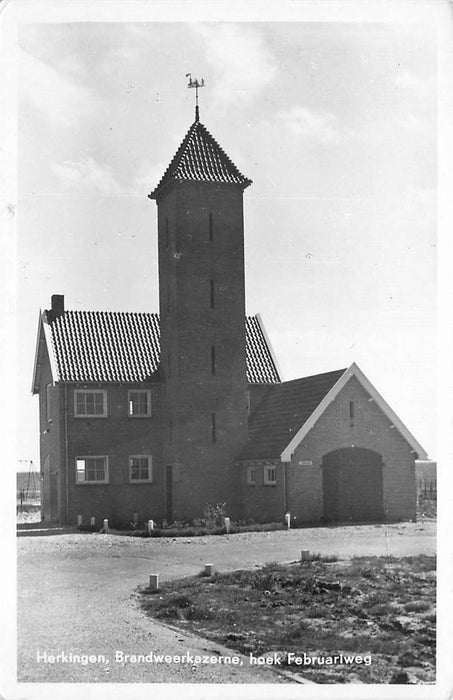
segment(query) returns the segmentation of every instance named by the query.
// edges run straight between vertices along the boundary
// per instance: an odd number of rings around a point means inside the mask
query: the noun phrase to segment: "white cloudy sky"
[[[185,88],[187,71],[207,81],[200,93],[201,120],[253,184],[245,193],[247,312],[262,315],[285,379],[341,368],[356,361],[432,457],[435,452],[435,405],[433,370],[435,365],[436,227],[436,36],[429,24],[264,22],[170,23],[80,23],[20,24],[18,36],[18,140],[18,351],[20,426],[19,458],[38,460],[37,399],[30,396],[38,308],[48,308],[51,293],[64,294],[68,309],[157,311],[156,205],[147,198],[193,120],[194,92]]]

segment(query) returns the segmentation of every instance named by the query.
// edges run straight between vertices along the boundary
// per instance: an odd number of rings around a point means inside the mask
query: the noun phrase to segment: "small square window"
[[[264,484],[267,485],[276,485],[277,481],[276,472],[276,467],[274,466],[265,466],[264,469]]]
[[[76,484],[104,484],[109,483],[108,462],[107,456],[91,456],[89,457],[80,457],[76,458]]]
[[[128,413],[129,417],[147,417],[151,416],[151,392],[148,390],[135,390],[128,392]]]
[[[247,469],[247,484],[250,485],[256,485],[256,468],[253,466],[248,466]]]
[[[107,417],[107,398],[106,391],[102,390],[76,390],[74,393],[74,413],[76,417]]]
[[[133,456],[129,457],[129,480],[134,483],[141,482],[153,482],[152,467],[152,460],[151,456],[143,455]]]

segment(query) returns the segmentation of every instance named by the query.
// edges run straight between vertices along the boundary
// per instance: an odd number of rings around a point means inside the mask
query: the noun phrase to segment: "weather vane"
[[[203,77],[200,81],[197,79],[192,79],[191,73],[187,73],[186,76],[189,80],[187,87],[190,88],[195,88],[196,92],[196,100],[195,117],[195,121],[199,121],[199,117],[198,94],[198,89],[205,85]]]

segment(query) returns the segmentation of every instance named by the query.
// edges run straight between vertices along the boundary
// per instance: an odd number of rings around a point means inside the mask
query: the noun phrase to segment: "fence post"
[[[108,519],[104,519],[103,522],[103,531],[105,534],[108,533]]]
[[[230,530],[231,523],[229,517],[225,517],[224,522],[226,533],[227,534],[229,534]]]
[[[82,515],[78,515],[77,518],[77,526],[79,527],[83,526],[82,525],[83,518],[82,520]]]
[[[301,553],[301,561],[310,561],[310,554],[309,550],[302,550]]]
[[[289,512],[285,514],[285,519],[287,528],[289,531],[291,524],[291,516]]]
[[[91,517],[90,520],[90,526],[94,527],[95,525],[95,517]]]
[[[149,580],[149,588],[154,591],[158,591],[159,589],[159,574],[151,574]]]
[[[154,529],[154,522],[151,518],[149,521],[148,519],[148,534],[151,534]]]

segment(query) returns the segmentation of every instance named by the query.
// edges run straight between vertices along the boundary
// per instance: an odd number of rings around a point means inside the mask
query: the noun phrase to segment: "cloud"
[[[427,76],[417,75],[407,70],[402,70],[397,73],[394,80],[394,84],[396,88],[414,93],[419,97],[426,98],[430,98],[434,99],[437,87],[437,76]]]
[[[109,168],[98,163],[90,156],[85,159],[80,161],[66,161],[62,164],[54,164],[51,166],[54,173],[68,186],[73,190],[84,193],[93,194],[100,194],[104,196],[118,196],[126,193],[117,181]]]
[[[264,89],[275,77],[277,70],[276,62],[265,44],[264,37],[256,29],[246,25],[239,25],[231,23],[220,23],[216,24],[194,24],[188,25],[203,39],[206,56],[206,60],[211,67],[213,80],[212,95],[222,103],[237,101],[239,96],[241,101],[250,101]]]
[[[427,124],[423,120],[416,116],[412,114],[405,114],[395,118],[396,123],[402,128],[408,131],[415,132],[419,133],[427,130]]]
[[[19,97],[48,121],[52,127],[71,127],[90,117],[95,112],[97,100],[89,89],[77,83],[73,76],[83,73],[83,68],[77,64],[76,58],[72,57],[71,61],[67,64],[68,72],[65,74],[65,65],[61,66],[57,69],[26,52],[18,48],[18,85]]]
[[[287,129],[297,135],[312,138],[323,144],[337,143],[340,139],[340,133],[337,123],[337,118],[333,113],[322,111],[314,111],[302,106],[294,106],[288,110],[278,113],[277,118],[282,125]]]

